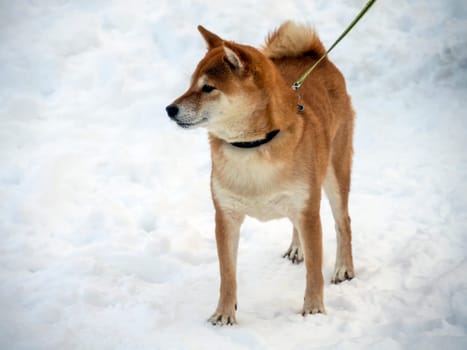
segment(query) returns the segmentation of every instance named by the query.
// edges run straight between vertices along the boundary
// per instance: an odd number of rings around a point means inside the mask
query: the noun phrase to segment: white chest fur
[[[304,208],[309,196],[309,188],[306,181],[292,180],[283,176],[286,172],[285,165],[268,158],[266,153],[260,156],[246,152],[238,152],[234,156],[224,159],[222,164],[218,164],[212,180],[212,191],[222,208],[239,212],[263,221],[284,217],[293,219],[299,215]]]

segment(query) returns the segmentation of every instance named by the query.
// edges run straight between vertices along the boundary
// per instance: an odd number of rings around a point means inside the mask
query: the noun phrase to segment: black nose
[[[173,104],[170,105],[166,107],[167,114],[168,114],[170,118],[175,118],[179,111],[179,109],[177,105]]]

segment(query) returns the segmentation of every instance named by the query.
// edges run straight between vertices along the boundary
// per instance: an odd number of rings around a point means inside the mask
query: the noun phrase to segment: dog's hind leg
[[[335,269],[332,279],[332,283],[339,283],[345,280],[349,280],[353,278],[354,274],[351,243],[351,233],[350,218],[348,214],[347,203],[348,194],[343,198],[339,183],[334,173],[334,168],[330,164],[324,184],[324,188],[332,209],[335,224],[337,244]]]
[[[288,249],[283,256],[283,258],[287,258],[293,262],[291,263],[298,264],[302,262],[303,262],[304,258],[303,252],[300,241],[297,229],[294,226],[293,232],[292,241],[289,248]]]
[[[351,280],[354,276],[351,237],[351,222],[348,211],[348,199],[350,188],[350,180],[352,156],[352,150],[351,141],[352,133],[345,129],[341,128],[336,136],[333,146],[333,150],[323,186],[330,203],[335,223],[337,243],[335,270],[332,279],[332,283],[339,283],[345,280]]]

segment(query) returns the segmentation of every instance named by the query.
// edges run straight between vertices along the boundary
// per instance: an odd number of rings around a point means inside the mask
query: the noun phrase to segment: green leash
[[[339,37],[325,53],[295,82],[292,86],[292,90],[298,90],[309,75],[316,67],[332,50],[348,33],[365,14],[369,10],[376,0],[369,0],[367,4]]]

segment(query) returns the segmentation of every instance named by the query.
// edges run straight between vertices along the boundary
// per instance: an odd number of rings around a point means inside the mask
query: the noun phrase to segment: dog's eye
[[[202,92],[207,93],[209,93],[216,89],[215,87],[208,85],[206,85],[206,84],[202,86]]]

